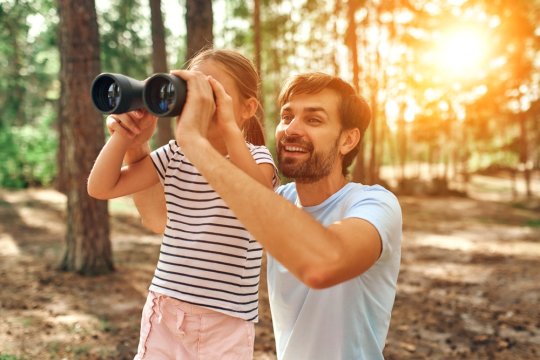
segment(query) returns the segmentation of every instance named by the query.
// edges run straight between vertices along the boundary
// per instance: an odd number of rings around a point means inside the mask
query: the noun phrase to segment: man
[[[177,127],[178,140],[185,154],[226,202],[240,220],[268,252],[268,289],[279,359],[381,359],[395,295],[400,259],[402,220],[398,200],[381,186],[367,186],[349,182],[346,177],[347,169],[358,150],[359,143],[369,123],[369,107],[350,85],[338,78],[319,73],[298,75],[290,80],[280,94],[281,120],[276,130],[277,151],[280,171],[295,182],[280,187],[276,195],[236,168],[211,148],[204,135],[207,124],[196,117],[182,114]]]
[[[320,73],[310,73],[292,77],[280,93],[279,102],[281,119],[276,129],[277,150],[280,170],[295,182],[279,187],[277,194],[266,188],[237,168],[214,150],[205,137],[209,119],[203,119],[197,114],[183,113],[177,124],[177,139],[184,153],[225,201],[242,223],[268,252],[268,286],[278,358],[283,360],[320,359],[384,359],[382,354],[389,326],[399,269],[402,222],[400,206],[395,196],[380,186],[368,186],[348,182],[347,170],[358,151],[360,142],[369,123],[370,113],[367,103],[357,95],[351,86],[339,78]],[[159,213],[140,197],[136,201],[142,215]]]

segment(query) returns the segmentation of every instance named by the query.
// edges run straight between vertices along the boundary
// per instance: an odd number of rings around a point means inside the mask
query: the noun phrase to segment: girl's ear
[[[341,138],[340,147],[340,151],[343,156],[347,154],[357,146],[361,138],[360,129],[356,128],[353,128],[342,131]]]
[[[252,97],[244,101],[241,115],[243,120],[246,121],[250,119],[256,114],[258,107],[259,103],[258,103],[257,99],[256,99]]]

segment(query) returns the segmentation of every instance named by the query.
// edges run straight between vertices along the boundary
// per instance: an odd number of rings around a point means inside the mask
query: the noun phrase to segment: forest
[[[154,74],[182,68],[199,50],[211,47],[237,50],[253,61],[260,75],[265,134],[269,148],[275,156],[274,131],[280,118],[276,100],[283,82],[292,74],[315,70],[343,77],[367,100],[373,115],[361,148],[350,169],[350,181],[383,185],[398,196],[404,217],[401,271],[385,352],[386,359],[536,359],[540,357],[540,83],[540,0],[125,0],[4,0],[0,1],[0,314],[0,360],[45,359],[132,359],[137,349],[140,314],[159,251],[160,237],[143,227],[131,198],[100,201],[87,195],[86,184],[93,162],[109,136],[104,117],[92,104],[90,90],[93,79],[102,72],[124,74],[140,81]],[[261,317],[256,327],[255,359],[275,359],[276,354],[264,274],[260,284]],[[162,118],[151,141],[154,149],[173,139],[174,118]]]

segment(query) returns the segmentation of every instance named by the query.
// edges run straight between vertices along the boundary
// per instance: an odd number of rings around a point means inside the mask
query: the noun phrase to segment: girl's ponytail
[[[264,130],[262,125],[255,115],[245,122],[243,129],[244,137],[246,141],[254,145],[265,145],[265,141]]]

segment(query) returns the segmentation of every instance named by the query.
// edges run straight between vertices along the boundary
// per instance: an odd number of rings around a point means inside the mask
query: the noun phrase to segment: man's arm
[[[361,274],[372,266],[380,255],[382,247],[379,233],[372,224],[361,219],[351,218],[333,224],[326,228],[306,213],[264,186],[222,158],[212,147],[208,141],[195,131],[191,133],[185,128],[181,146],[185,154],[220,195],[247,229],[263,246],[268,252],[304,283],[313,288],[325,288],[342,282]]]

